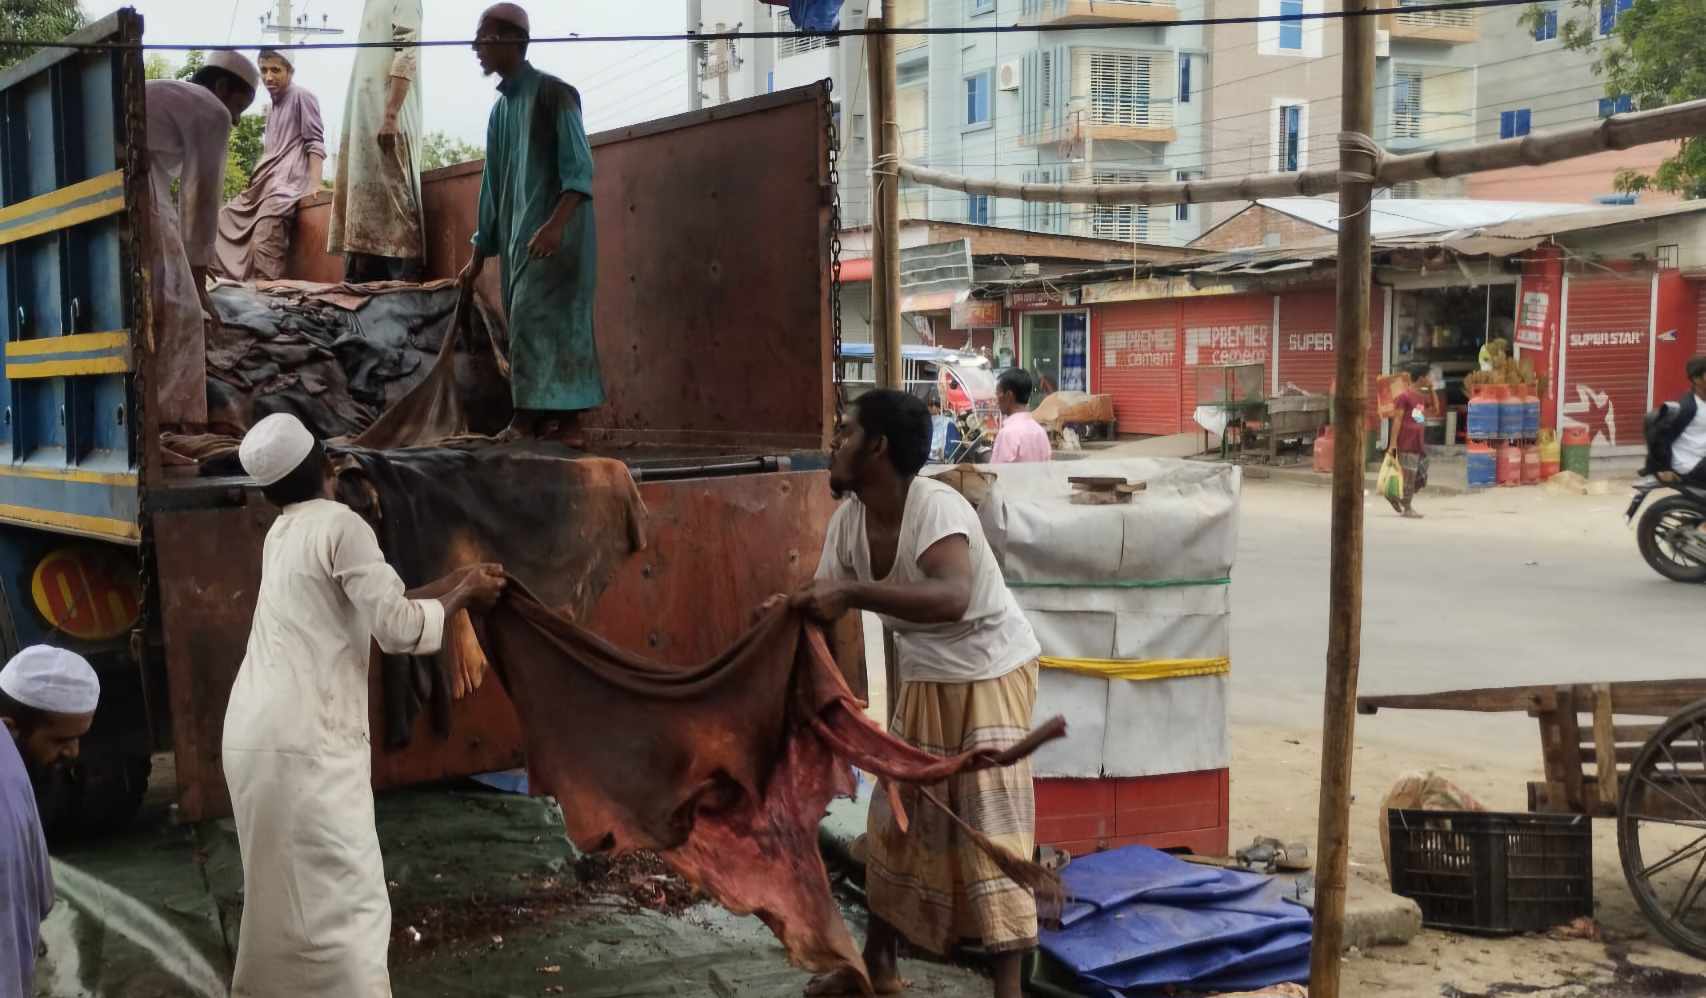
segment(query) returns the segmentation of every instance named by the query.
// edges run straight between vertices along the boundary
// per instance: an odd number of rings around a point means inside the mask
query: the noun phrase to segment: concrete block
[[[1398,896],[1375,885],[1353,881],[1348,892],[1346,902],[1344,944],[1346,949],[1353,947],[1364,950],[1376,945],[1402,945],[1416,936],[1422,930],[1422,916],[1419,906],[1414,900]]]

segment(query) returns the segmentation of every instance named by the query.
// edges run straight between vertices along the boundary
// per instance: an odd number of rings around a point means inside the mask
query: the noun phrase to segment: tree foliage
[[[1635,108],[1644,110],[1706,97],[1706,0],[1636,0],[1619,11],[1619,0],[1568,0],[1559,13],[1558,36],[1565,49],[1595,52],[1594,71],[1604,79],[1608,97],[1629,96]],[[1690,198],[1706,196],[1706,141],[1696,137],[1684,140],[1678,153],[1666,160],[1650,175],[1631,170],[1620,171],[1615,181],[1618,191],[1660,190]],[[1545,9],[1535,6],[1524,15],[1524,22],[1531,30],[1544,21]]]
[[[461,163],[484,159],[485,153],[483,149],[439,131],[434,131],[426,134],[423,138],[422,171],[437,169]]]
[[[48,41],[57,40],[83,26],[85,21],[76,0],[3,0],[0,4],[0,37]],[[23,60],[36,51],[36,47],[24,45],[0,45],[0,70]]]

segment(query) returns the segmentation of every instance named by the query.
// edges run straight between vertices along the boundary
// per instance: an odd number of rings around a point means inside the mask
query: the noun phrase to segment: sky
[[[530,61],[581,89],[589,133],[680,112],[687,108],[687,71],[685,42],[579,43],[532,47]],[[477,146],[482,145],[496,80],[483,77],[471,49],[460,46],[423,49],[422,90],[427,132],[442,131]],[[260,44],[260,16],[276,9],[274,0],[128,0],[144,15],[146,43]],[[680,32],[685,18],[685,0],[537,0],[528,6],[535,37]],[[329,144],[336,144],[354,51],[327,50],[298,53],[296,83],[316,92],[326,119]],[[427,40],[464,40],[472,37],[478,15],[492,0],[423,0]],[[362,8],[360,0],[295,0],[295,14],[307,14],[314,25],[330,14],[329,26],[344,28],[345,35],[302,41],[355,41]],[[103,16],[121,1],[81,0],[84,13],[92,18]],[[182,62],[182,53],[165,52],[166,58]]]

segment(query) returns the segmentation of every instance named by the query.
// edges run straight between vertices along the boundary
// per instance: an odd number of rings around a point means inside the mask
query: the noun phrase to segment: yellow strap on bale
[[[1157,659],[1149,660],[1070,658],[1044,656],[1039,660],[1042,667],[1111,679],[1142,681],[1229,674],[1230,658],[1170,659]]]

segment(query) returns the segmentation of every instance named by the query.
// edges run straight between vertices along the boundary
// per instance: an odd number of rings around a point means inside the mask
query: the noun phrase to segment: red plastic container
[[[1561,437],[1561,446],[1588,446],[1591,441],[1590,433],[1587,427],[1577,425],[1564,428]]]
[[[1561,460],[1555,460],[1550,461],[1542,460],[1540,466],[1540,478],[1542,482],[1546,481],[1557,475],[1561,470]]]
[[[1521,485],[1538,485],[1542,479],[1542,467],[1538,447],[1534,446],[1522,447],[1522,457],[1520,477]]]
[[[1523,458],[1521,449],[1513,444],[1507,444],[1498,448],[1496,474],[1498,486],[1516,486],[1521,483]]]
[[[1324,430],[1314,441],[1312,455],[1312,469],[1317,473],[1331,473],[1333,469],[1334,453],[1334,447],[1330,428]]]

